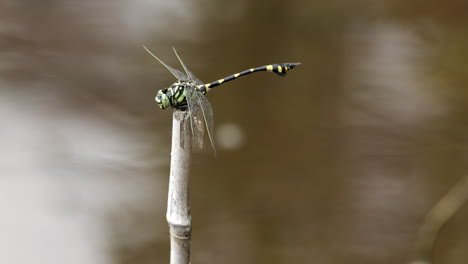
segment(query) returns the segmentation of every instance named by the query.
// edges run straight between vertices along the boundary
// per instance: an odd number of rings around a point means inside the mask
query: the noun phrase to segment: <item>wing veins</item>
[[[208,111],[212,119],[212,115],[213,115],[211,106],[209,102],[204,96],[205,95],[200,94],[200,92],[196,91],[196,93],[197,99],[201,108],[205,124],[207,131],[212,147],[213,151],[216,157],[216,150],[213,138],[212,131],[212,122],[209,123],[207,122],[206,113]],[[210,107],[206,109],[205,110],[205,106]]]
[[[173,68],[168,65],[161,60],[148,49],[144,46],[142,47],[153,57],[157,60],[173,74],[173,76],[180,80],[187,80],[188,78],[185,74],[180,71]]]
[[[173,50],[179,61],[184,69],[189,80],[199,85],[201,85],[204,83],[198,79],[188,68],[182,60],[174,46],[173,49]]]

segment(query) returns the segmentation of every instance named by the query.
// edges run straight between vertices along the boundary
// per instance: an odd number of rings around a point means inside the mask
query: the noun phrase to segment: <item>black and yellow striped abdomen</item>
[[[222,79],[206,84],[198,85],[198,89],[204,94],[209,91],[213,88],[230,81],[249,74],[260,71],[268,71],[273,72],[281,76],[286,76],[287,72],[295,67],[301,63],[282,63],[280,64],[272,64],[250,69],[234,74]]]

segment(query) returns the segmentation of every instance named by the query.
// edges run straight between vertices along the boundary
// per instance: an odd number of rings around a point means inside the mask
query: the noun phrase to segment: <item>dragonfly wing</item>
[[[203,125],[204,119],[203,114],[202,107],[197,99],[197,90],[192,86],[188,86],[184,89],[186,89],[186,99],[188,107],[188,111],[190,116],[191,129],[192,133],[192,141],[195,146],[201,149],[203,147],[204,133],[204,123]]]
[[[189,80],[197,84],[198,85],[202,85],[203,83],[191,72],[182,60],[179,55],[174,46],[173,49],[177,57],[184,69]]]
[[[203,85],[204,83],[189,71],[188,71],[191,77],[191,80],[198,85]]]
[[[164,66],[179,80],[186,80],[188,79],[186,75],[180,71],[173,68],[167,65]]]
[[[211,104],[202,93],[197,90],[196,94],[198,103],[201,107],[201,112],[202,110],[203,117],[207,130],[211,145],[215,155],[216,155],[216,150],[213,135],[213,121],[214,117],[212,108]]]
[[[144,46],[142,47],[151,55],[156,59],[172,73],[177,79],[182,80],[188,80],[188,77],[183,73],[182,72],[171,67],[165,63],[156,56],[148,49]]]

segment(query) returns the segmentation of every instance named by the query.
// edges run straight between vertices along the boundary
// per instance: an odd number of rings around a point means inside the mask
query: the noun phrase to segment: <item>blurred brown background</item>
[[[251,75],[221,86],[208,95],[215,112],[215,134],[219,154],[215,159],[209,148],[195,154],[191,180],[193,224],[192,263],[408,263],[414,258],[417,235],[426,213],[467,172],[468,122],[468,2],[460,0],[442,1],[363,0],[345,1],[231,1],[189,0],[47,1],[3,0],[0,4],[0,201],[2,212],[0,219],[0,263],[59,263],[78,264],[169,263],[169,236],[165,215],[170,153],[171,112],[160,110],[154,102],[156,91],[173,83],[173,76],[142,49],[144,44],[170,65],[180,68],[171,47],[176,46],[183,59],[200,79],[208,82],[251,67],[272,63],[301,61],[302,65],[283,78],[267,73]],[[468,258],[468,211],[465,205],[440,232],[433,257],[435,263],[465,263]]]

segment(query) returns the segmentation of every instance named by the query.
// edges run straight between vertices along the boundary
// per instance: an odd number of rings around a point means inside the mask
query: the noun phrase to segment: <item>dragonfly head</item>
[[[170,106],[170,100],[167,94],[167,89],[163,89],[158,91],[156,96],[155,99],[156,102],[161,109],[164,109]]]

